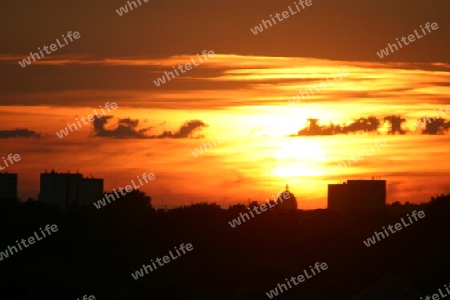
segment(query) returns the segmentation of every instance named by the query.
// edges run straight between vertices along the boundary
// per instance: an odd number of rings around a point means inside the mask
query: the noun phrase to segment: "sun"
[[[281,145],[274,151],[273,156],[276,160],[276,166],[273,170],[272,175],[277,177],[290,178],[300,176],[317,176],[324,175],[325,173],[324,163],[327,162],[327,158],[326,154],[317,142],[310,141],[299,138],[293,138],[293,139]]]

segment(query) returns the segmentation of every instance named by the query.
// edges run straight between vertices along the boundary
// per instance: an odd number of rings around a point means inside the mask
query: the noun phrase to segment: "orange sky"
[[[387,0],[363,2],[354,0],[316,2],[305,11],[255,36],[249,30],[270,14],[284,11],[293,1],[262,1],[254,2],[193,0],[187,3],[153,1],[120,18],[114,11],[127,2],[117,0],[92,2],[85,0],[61,2],[50,0],[39,6],[24,6],[9,0],[0,13],[0,36],[4,42],[0,47],[0,156],[19,153],[23,159],[6,170],[19,173],[19,197],[36,197],[39,189],[39,173],[53,168],[57,171],[77,171],[105,179],[105,190],[123,186],[144,172],[155,172],[156,179],[143,187],[157,205],[175,205],[201,201],[215,201],[222,205],[251,200],[263,200],[283,190],[287,182],[298,200],[300,208],[322,208],[326,206],[326,184],[375,176],[388,180],[388,201],[427,201],[433,195],[449,192],[448,135],[421,135],[414,131],[416,120],[450,104],[449,2],[400,1],[393,3]],[[307,118],[320,118],[320,124],[347,123],[370,114],[382,119],[390,115],[400,115],[407,120],[403,125],[406,135],[387,136],[388,123],[382,123],[379,135],[360,134],[306,137],[289,137],[307,125]],[[399,37],[409,34],[427,22],[439,22],[439,30],[381,60],[375,53]],[[77,118],[86,117],[107,102],[116,102],[118,107],[104,124],[89,124],[61,139],[55,134]],[[17,62],[44,45],[49,45],[67,31],[80,31],[81,38],[25,68],[20,67]],[[216,52],[213,58],[159,87],[152,82],[178,64],[185,64],[204,50]],[[330,176],[326,171],[338,162],[358,153],[377,140],[386,140],[387,146],[361,161]],[[195,158],[190,151],[240,125],[247,130]],[[345,69],[348,75],[297,103],[288,102],[302,90],[307,90]],[[35,137],[5,138],[5,132],[26,129]]]
[[[4,139],[0,147],[1,154],[18,153],[23,157],[21,161],[7,170],[20,173],[20,196],[36,196],[38,189],[38,175],[46,168],[74,172],[77,168],[84,174],[105,178],[105,189],[121,187],[144,172],[154,172],[157,179],[142,188],[160,204],[176,204],[210,200],[225,205],[249,199],[262,200],[281,191],[287,182],[299,199],[301,208],[326,207],[326,184],[357,178],[381,177],[388,180],[388,201],[425,201],[432,195],[446,191],[449,162],[445,159],[449,136],[424,136],[413,133],[416,119],[448,104],[449,87],[445,85],[450,77],[447,64],[421,64],[420,68],[402,64],[360,63],[300,58],[272,57],[248,57],[219,54],[201,67],[197,74],[177,78],[165,85],[184,85],[182,81],[220,84],[221,91],[200,88],[193,90],[173,89],[169,92],[119,91],[80,91],[35,93],[21,96],[22,101],[41,101],[44,97],[50,101],[69,102],[81,102],[70,108],[58,106],[3,106],[0,111],[4,125],[2,129],[27,128],[42,134],[40,139]],[[95,99],[98,104],[103,106],[107,99],[118,103],[118,108],[109,113],[114,117],[106,128],[112,130],[117,127],[117,120],[126,118],[137,119],[141,123],[134,129],[151,128],[147,135],[159,135],[166,131],[176,132],[185,121],[200,120],[209,126],[193,131],[190,139],[118,139],[107,137],[95,137],[92,122],[60,140],[55,134],[70,122],[75,124],[75,119],[92,114],[95,107],[81,106],[85,98]],[[354,119],[374,114],[380,118],[392,114],[403,115],[408,121],[403,128],[412,130],[405,135],[386,136],[387,123],[380,128],[381,135],[345,135],[309,137],[288,137],[306,125],[307,117],[320,118],[323,125],[329,122],[350,122]],[[359,152],[376,140],[387,140],[388,146],[359,162],[329,177],[325,169]],[[348,76],[297,104],[287,102],[301,90],[306,90],[312,85],[332,77],[339,69],[348,70]],[[190,152],[238,125],[246,129],[241,134],[196,157]],[[178,62],[189,61],[189,55],[164,60],[138,61],[144,65],[170,66]],[[148,81],[155,78],[154,72],[148,72]],[[237,81],[243,86],[237,90],[232,84]]]

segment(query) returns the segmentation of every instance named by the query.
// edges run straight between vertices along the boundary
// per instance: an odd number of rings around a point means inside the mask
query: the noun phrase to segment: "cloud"
[[[129,118],[125,118],[127,119],[123,119],[119,120],[119,124],[126,124],[132,127],[134,127],[138,126],[139,122],[139,120],[132,120]]]
[[[178,131],[173,132],[171,131],[165,131],[159,135],[148,135],[147,132],[153,127],[138,129],[139,123],[138,119],[133,120],[129,118],[119,119],[117,123],[117,128],[113,129],[106,129],[105,126],[113,116],[105,116],[101,118],[95,119],[93,123],[94,129],[94,137],[107,137],[119,139],[124,139],[128,138],[135,139],[160,139],[169,138],[174,139],[193,138],[193,133],[208,125],[199,120],[193,120],[185,122]]]
[[[418,103],[449,104],[450,63],[398,63],[341,61],[300,57],[258,56],[221,54],[217,51],[215,56],[189,72],[180,76],[159,88],[149,83],[161,76],[173,66],[190,62],[193,55],[186,54],[159,58],[145,57],[114,57],[105,59],[91,56],[49,56],[47,60],[36,61],[31,67],[38,73],[24,71],[10,56],[0,56],[0,80],[4,80],[4,85],[0,92],[0,105],[7,106],[19,105],[80,106],[97,106],[98,102],[114,101],[134,108],[189,109],[220,109],[232,107],[272,105],[277,106],[288,105],[287,101],[302,91],[308,91],[314,85],[333,77],[334,72],[344,68],[350,72],[346,79],[309,96],[298,104],[299,107],[317,103],[328,105],[339,103],[352,105],[356,102],[366,104],[357,112],[364,115],[371,114],[372,110],[367,112],[369,105],[376,104],[378,110],[390,111],[393,98],[402,110],[396,112],[404,114],[419,108]],[[37,82],[34,77],[44,71],[46,80]],[[64,62],[60,68],[58,60]],[[93,73],[98,80],[92,80]],[[71,79],[76,76],[76,82]]]
[[[424,117],[423,119],[418,121],[422,121],[427,124],[425,125],[425,129],[422,130],[422,134],[425,135],[442,135],[446,133],[450,128],[450,122],[446,122],[446,119],[444,119],[440,117],[436,119],[437,118],[431,117]],[[429,122],[426,121],[429,120]]]
[[[117,128],[109,130],[104,128],[108,121],[108,120],[113,118],[113,116],[105,116],[100,118],[95,119],[93,123],[94,129],[94,136],[99,137],[107,137],[123,139],[124,138],[138,138],[136,139],[149,138],[144,134],[152,128],[145,128],[137,130],[136,128],[139,124],[139,120],[132,120],[128,118],[124,119],[119,119]]]
[[[389,134],[396,134],[397,132],[400,134],[405,134],[406,132],[401,128],[403,123],[407,120],[405,119],[400,116],[391,115],[384,118],[384,121],[388,121],[390,124]]]
[[[320,119],[314,119],[312,118],[308,119],[309,125],[299,131],[297,135],[307,135],[312,136],[323,135],[327,135],[344,134],[360,132],[377,132],[379,127],[380,127],[381,121],[374,116],[370,116],[367,118],[360,117],[362,118],[357,119],[352,123],[347,126],[339,124],[334,124],[332,123],[328,126],[322,126],[318,125]]]
[[[309,124],[298,132],[298,136],[318,136],[342,134],[355,133],[360,132],[377,133],[381,125],[381,120],[374,116],[370,116],[367,118],[361,117],[347,126],[345,125],[331,123],[327,126],[323,126],[319,125],[319,119],[309,118]],[[395,135],[397,133],[403,135],[407,132],[402,128],[402,124],[406,122],[406,120],[400,116],[392,115],[386,117],[382,120],[389,123],[389,129],[387,133]],[[440,125],[444,129],[450,126],[445,124],[445,120],[442,120],[442,124],[436,125],[436,129],[429,124],[427,124],[427,129],[423,133],[432,134],[437,134]]]
[[[182,125],[178,132],[173,133],[169,131],[164,131],[161,135],[154,137],[157,138],[172,138],[176,139],[181,138],[188,138],[192,136],[192,135],[195,131],[207,126],[206,124],[201,121],[197,120],[190,120],[192,121],[185,122],[183,126]]]
[[[42,134],[36,132],[25,128],[23,129],[6,130],[0,131],[0,139],[13,138],[38,138],[42,137]]]

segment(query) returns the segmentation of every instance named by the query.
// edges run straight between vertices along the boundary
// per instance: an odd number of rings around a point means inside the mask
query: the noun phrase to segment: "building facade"
[[[12,200],[16,201],[18,197],[18,174],[14,173],[0,173],[0,201],[11,200],[12,202]]]
[[[385,208],[386,202],[386,180],[349,180],[341,184],[328,184],[328,209],[340,212],[349,212],[365,210],[372,210]]]
[[[79,193],[79,204],[82,206],[92,205],[93,202],[98,200],[102,198],[103,196],[103,179],[88,178],[84,178],[81,182]]]
[[[65,210],[72,207],[78,207],[90,205],[95,201],[101,199],[103,195],[103,179],[83,178],[83,175],[78,173],[74,174],[68,173],[57,173],[53,171],[49,173],[40,173],[40,186],[39,201],[59,207]]]

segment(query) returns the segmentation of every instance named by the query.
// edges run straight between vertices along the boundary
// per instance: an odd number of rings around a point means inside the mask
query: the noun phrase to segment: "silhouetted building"
[[[9,200],[16,200],[18,196],[17,194],[18,178],[18,174],[14,173],[0,173],[0,201]]]
[[[289,189],[288,185],[286,183],[286,191],[284,192],[279,195],[277,203],[278,203],[278,208],[282,210],[297,210],[297,201],[293,193],[290,192]],[[287,197],[285,197],[285,195],[290,195]],[[280,197],[283,200],[281,201],[280,202]],[[284,194],[287,193],[289,194]]]
[[[68,173],[57,173],[53,171],[50,173],[40,173],[40,188],[39,201],[49,204],[57,206],[65,210],[71,207],[79,207],[89,205],[103,197],[103,179],[83,178],[83,175],[78,173],[74,174]]]
[[[380,209],[386,206],[386,180],[348,180],[347,183],[339,184],[328,184],[328,209],[341,212],[350,212],[364,210]]]
[[[80,190],[79,205],[85,206],[86,205],[92,205],[93,202],[103,197],[103,179],[89,178],[84,178],[81,182]]]

